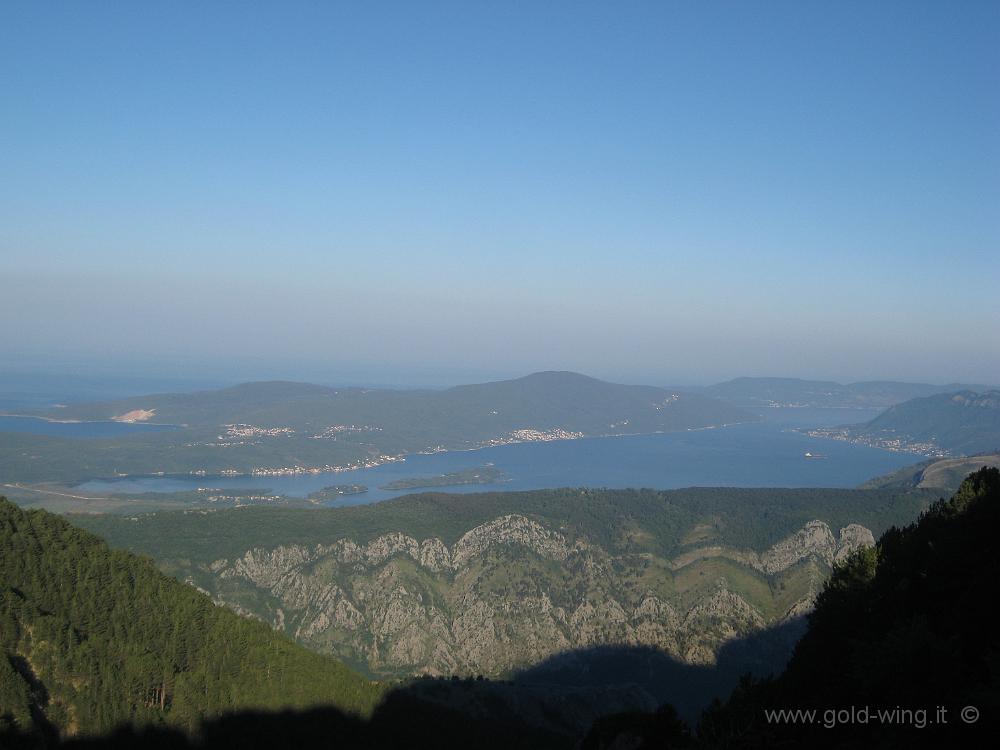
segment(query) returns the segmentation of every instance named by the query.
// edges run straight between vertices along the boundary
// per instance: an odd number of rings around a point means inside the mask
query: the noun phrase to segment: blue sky
[[[187,376],[339,378],[377,382],[454,382],[558,367],[629,381],[700,383],[748,374],[857,379],[1000,380],[1000,3],[762,3],[10,3],[0,5],[0,297],[2,368],[158,371]]]

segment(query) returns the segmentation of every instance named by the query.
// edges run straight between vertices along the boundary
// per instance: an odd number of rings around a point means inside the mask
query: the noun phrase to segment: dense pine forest
[[[263,624],[232,613],[189,586],[165,577],[149,560],[108,548],[103,541],[44,511],[24,511],[0,497],[0,733],[16,731],[40,737],[99,734],[123,724],[193,727],[203,718],[238,709],[332,705],[349,712],[369,713],[380,697],[380,689],[333,659],[308,652]]]
[[[823,747],[913,745],[973,747],[995,732],[1000,701],[1000,637],[995,614],[1000,568],[995,539],[1000,525],[1000,470],[986,467],[967,478],[950,500],[937,502],[915,524],[885,531],[875,548],[864,549],[835,571],[809,620],[809,627],[785,673],[777,680],[743,686],[723,709],[708,713],[699,731],[707,744],[718,747],[773,746],[780,741]],[[912,720],[902,713],[896,722],[846,720],[846,715],[823,715],[831,710],[853,708],[913,710]],[[763,709],[796,708],[819,711],[821,724],[761,722]]]

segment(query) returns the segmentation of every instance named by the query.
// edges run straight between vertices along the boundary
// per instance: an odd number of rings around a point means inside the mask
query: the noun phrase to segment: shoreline
[[[548,440],[521,440],[489,445],[481,445],[459,448],[428,449],[403,453],[371,466],[341,466],[328,469],[324,467],[304,467],[300,470],[280,474],[278,469],[271,473],[266,468],[259,474],[254,470],[242,472],[226,473],[201,473],[197,470],[186,472],[157,472],[141,474],[124,474],[111,477],[94,477],[78,483],[78,485],[92,481],[109,482],[149,479],[185,479],[196,478],[208,480],[216,479],[255,478],[286,478],[298,476],[317,476],[342,474],[347,472],[374,469],[394,463],[403,463],[411,456],[431,456],[449,453],[466,453],[510,446],[543,443],[566,442],[677,434],[717,429],[750,424],[759,424],[764,420],[749,420],[741,422],[737,422],[686,428],[675,430],[658,430],[650,432],[612,433],[575,437],[555,438]]]
[[[92,501],[117,502],[138,494],[148,494],[149,503],[159,498],[193,490],[196,483],[215,488],[213,482],[219,481],[218,492],[224,492],[234,488],[257,491],[266,486],[268,492],[275,492],[292,502],[306,498],[306,492],[319,486],[331,474],[371,486],[379,497],[367,499],[369,492],[356,497],[344,496],[322,505],[332,507],[380,502],[409,494],[438,491],[447,493],[484,492],[550,488],[549,480],[533,483],[536,478],[532,473],[498,482],[476,483],[478,488],[469,486],[464,483],[386,490],[381,487],[387,480],[399,476],[407,479],[460,471],[476,458],[442,457],[442,464],[430,458],[438,453],[462,454],[487,448],[503,448],[507,445],[495,445],[411,453],[399,458],[399,467],[383,471],[373,471],[383,465],[329,472],[299,472],[280,475],[218,474],[193,474],[189,472],[134,474],[127,476],[83,478],[64,484],[48,481],[33,482],[25,484],[11,483],[10,488],[32,494],[59,496],[83,502]],[[683,434],[702,432],[719,431],[724,427],[740,428],[732,437],[718,438],[738,446],[756,440],[757,432],[770,426],[776,432],[787,432],[787,425],[755,420],[679,430],[593,435],[570,439],[594,441],[615,438],[630,438],[634,440],[652,440],[668,453],[675,442],[682,446],[690,444]],[[641,446],[631,447],[631,441],[619,441],[613,447],[567,448],[553,447],[554,453],[541,447],[531,447],[528,443],[549,442],[567,444],[567,439],[542,441],[520,441],[523,450],[512,453],[500,451],[481,458],[502,465],[510,464],[507,472],[523,474],[524,464],[541,449],[539,456],[576,455],[578,450],[586,454],[610,451],[612,455],[622,454],[623,460],[635,450],[646,451]],[[812,479],[790,479],[778,475],[766,484],[755,479],[724,483],[724,486],[852,487],[870,478],[866,473],[857,480],[831,477],[819,485]],[[671,490],[683,486],[718,486],[716,482],[694,479],[679,484],[671,479],[664,482],[650,480],[640,485]],[[616,481],[610,484],[599,478],[589,484],[596,486],[632,486]],[[409,459],[424,454],[430,460],[421,460],[409,470],[404,469]],[[900,468],[895,466],[878,467],[871,474],[880,476]],[[882,449],[875,452],[888,455],[901,453]],[[801,449],[815,451],[815,444]],[[510,487],[511,481],[525,486]],[[714,445],[717,439],[711,439],[709,444]]]
[[[200,471],[156,472],[89,477],[60,487],[71,492],[90,482],[114,484],[131,480],[147,480],[164,479],[182,481],[197,478],[201,480],[231,480],[242,478],[257,480],[266,479],[284,480],[307,476],[338,476],[346,473],[376,469],[390,463],[403,463],[413,456],[431,456],[443,453],[464,453],[508,446],[547,442],[587,441],[689,433],[752,425],[771,424],[770,420],[761,418],[735,422],[667,430],[656,430],[649,432],[621,432],[554,438],[547,440],[514,440],[499,444],[422,450],[402,453],[366,466],[351,465],[331,467],[298,467],[285,471],[277,470],[217,472]],[[817,428],[796,427],[774,424],[782,432],[789,431],[808,436],[808,430]],[[877,446],[858,446],[873,448],[891,453],[908,453],[921,458],[919,453],[881,448]],[[114,489],[102,488],[93,491],[115,494]],[[143,490],[153,492],[158,490]]]

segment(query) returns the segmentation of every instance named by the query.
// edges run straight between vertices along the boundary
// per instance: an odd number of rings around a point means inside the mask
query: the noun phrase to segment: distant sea
[[[110,400],[155,393],[189,392],[222,387],[231,383],[216,380],[162,377],[141,377],[91,376],[37,372],[25,373],[0,371],[0,412],[15,414],[30,410],[50,408],[56,404],[71,404]]]
[[[394,480],[441,475],[492,463],[510,477],[509,481],[486,485],[466,485],[444,488],[439,491],[464,493],[500,490],[524,490],[564,487],[642,487],[666,489],[694,486],[797,487],[854,487],[873,477],[923,460],[921,455],[895,452],[807,436],[793,428],[827,426],[868,421],[882,410],[857,409],[786,408],[761,410],[763,422],[684,432],[518,444],[467,451],[408,456],[405,461],[369,469],[332,474],[279,477],[140,477],[86,482],[78,488],[92,494],[184,491],[207,487],[222,489],[250,488],[293,497],[305,497],[309,493],[330,485],[361,484],[370,487],[368,493],[341,498],[330,505],[364,504],[415,492],[378,489]],[[820,454],[823,458],[808,458],[805,453]]]

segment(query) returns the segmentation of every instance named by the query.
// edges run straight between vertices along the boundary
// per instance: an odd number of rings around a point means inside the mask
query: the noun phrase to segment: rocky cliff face
[[[608,644],[654,646],[689,663],[711,663],[722,644],[808,610],[831,565],[862,545],[875,543],[869,530],[852,523],[835,534],[824,521],[813,521],[764,552],[713,547],[694,548],[669,561],[647,553],[615,556],[584,539],[570,540],[562,532],[523,515],[509,514],[470,529],[449,547],[438,538],[418,539],[395,531],[361,544],[347,538],[312,547],[291,545],[250,550],[237,559],[220,559],[211,564],[213,596],[232,607],[251,612],[317,650],[333,652],[378,674],[502,674],[566,650]]]

